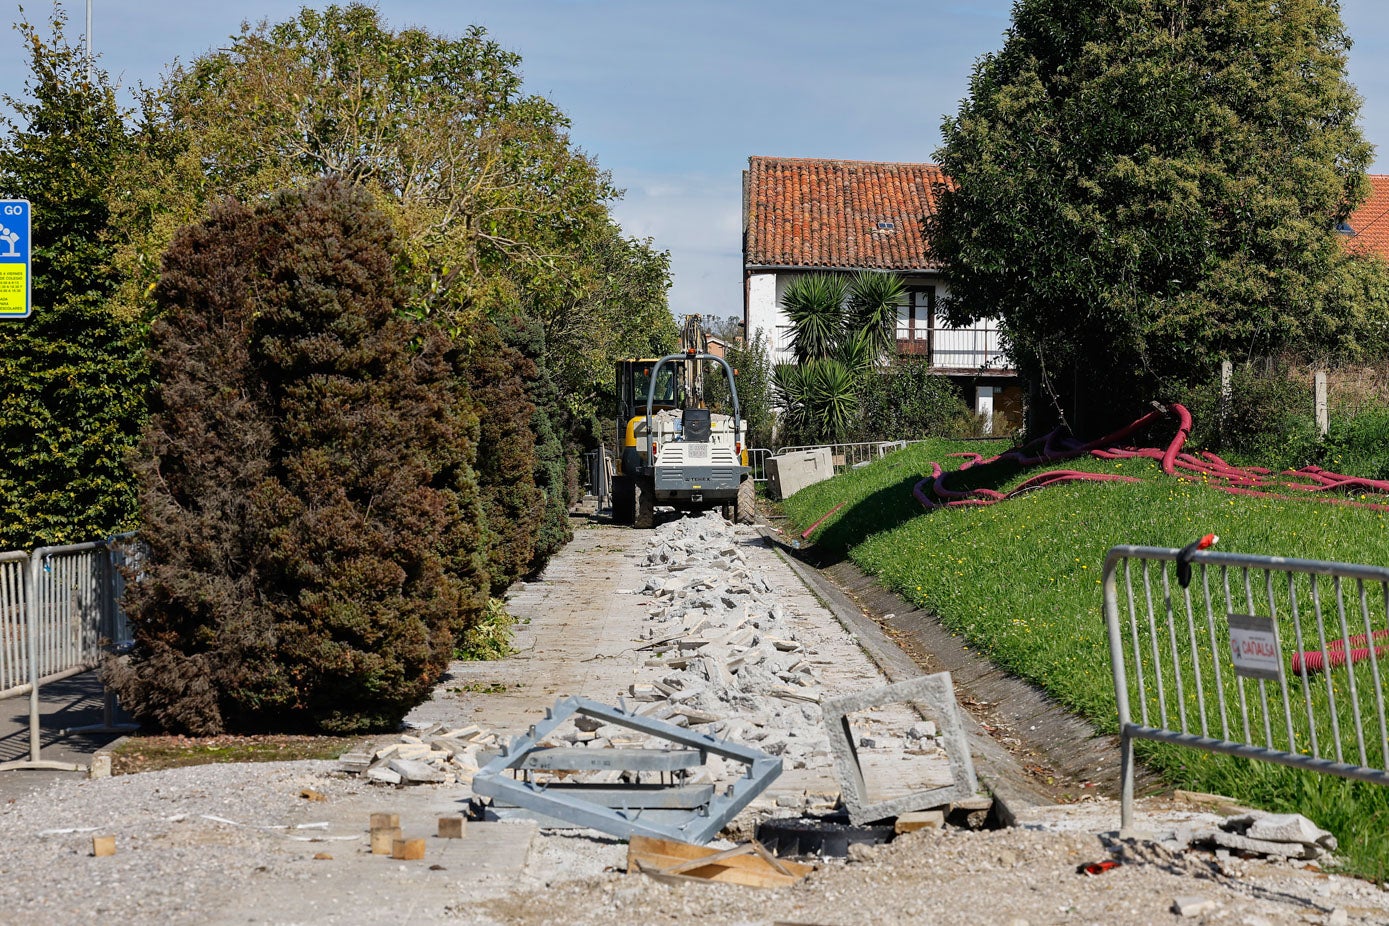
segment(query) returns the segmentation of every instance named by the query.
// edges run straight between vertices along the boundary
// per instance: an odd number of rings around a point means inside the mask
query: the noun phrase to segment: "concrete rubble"
[[[500,748],[501,740],[496,734],[474,725],[451,729],[438,723],[415,731],[402,734],[400,740],[369,753],[348,753],[339,757],[339,770],[349,773],[361,775],[371,781],[386,785],[443,784],[468,784],[487,756]]]
[[[1337,848],[1337,841],[1333,835],[1317,826],[1300,814],[1273,814],[1260,811],[1252,811],[1225,819],[1219,829],[1196,834],[1192,840],[1193,844],[1203,844],[1244,853],[1301,860],[1319,859]]]
[[[743,548],[752,536],[712,512],[659,524],[638,563],[650,573],[642,585],[625,591],[647,601],[648,611],[641,637],[633,643],[647,676],[617,692],[591,692],[641,716],[750,746],[780,758],[787,769],[830,768],[835,760],[823,723],[820,666],[827,665],[799,636],[800,614],[786,611],[771,585],[751,567]],[[495,733],[472,725],[456,730],[437,724],[402,735],[400,742],[371,753],[341,756],[340,768],[383,784],[470,783],[475,772],[499,753],[504,741]],[[878,730],[872,717],[856,718],[860,751],[916,755],[943,755],[940,729],[933,721],[919,721],[901,729]],[[581,716],[548,736],[542,746],[584,746],[597,749],[650,745],[632,730]],[[704,765],[678,776],[687,784],[725,785],[745,774],[743,764],[710,755]],[[592,770],[563,774],[564,781],[591,784],[635,782],[634,775],[617,770]],[[823,806],[826,795],[806,794],[794,809],[786,806],[784,794],[776,800],[780,812]]]
[[[623,694],[648,703],[637,712],[681,726],[700,727],[713,734],[749,744],[782,758],[787,768],[826,767],[833,762],[818,706],[822,695],[815,657],[798,638],[795,616],[786,613],[767,582],[749,568],[735,528],[713,513],[669,522],[657,528],[643,563],[656,571],[637,592],[651,600],[642,648],[650,654],[646,666],[664,670],[659,679]],[[724,770],[711,764],[702,770],[709,780],[719,780]]]

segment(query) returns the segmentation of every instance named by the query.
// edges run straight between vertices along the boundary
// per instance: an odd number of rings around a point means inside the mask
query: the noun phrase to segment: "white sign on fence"
[[[1252,615],[1228,613],[1231,655],[1236,674],[1243,677],[1276,681],[1282,678],[1282,663],[1275,623],[1272,618]]]

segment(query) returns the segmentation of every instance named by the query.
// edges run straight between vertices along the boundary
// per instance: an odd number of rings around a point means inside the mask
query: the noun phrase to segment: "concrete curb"
[[[842,591],[817,571],[790,554],[789,548],[764,525],[758,525],[760,533],[797,575],[821,600],[863,650],[893,683],[927,674],[883,629]],[[976,718],[962,705],[961,712],[978,777],[991,793],[995,802],[994,814],[1006,827],[1015,825],[1019,815],[1032,807],[1055,803],[1054,799],[1030,786],[1027,774],[1014,757],[987,733]]]

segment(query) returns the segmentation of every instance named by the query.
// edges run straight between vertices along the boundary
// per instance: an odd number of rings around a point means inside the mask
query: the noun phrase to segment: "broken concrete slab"
[[[1314,844],[1305,844],[1298,842],[1282,842],[1250,838],[1236,833],[1220,831],[1216,830],[1197,837],[1195,841],[1210,843],[1224,848],[1267,856],[1309,860],[1317,858],[1324,854],[1324,850]]]
[[[949,673],[937,673],[892,684],[878,689],[826,700],[821,706],[842,791],[843,800],[851,822],[856,825],[916,811],[930,809],[976,796],[978,784]],[[851,713],[908,701],[923,706],[937,725],[949,762],[952,785],[919,791],[895,799],[873,803],[868,800],[867,787],[849,719]]]
[[[1329,832],[1318,827],[1302,814],[1278,814],[1250,813],[1229,818],[1221,827],[1227,831],[1237,832],[1251,839],[1302,844],[1332,850],[1337,848],[1336,838]]]
[[[445,775],[440,771],[427,762],[406,758],[392,758],[387,762],[387,767],[399,776],[402,783],[412,784],[435,783],[441,783],[445,781]]]
[[[1173,913],[1185,918],[1200,916],[1215,909],[1217,905],[1215,901],[1199,895],[1183,895],[1175,898],[1170,908]]]

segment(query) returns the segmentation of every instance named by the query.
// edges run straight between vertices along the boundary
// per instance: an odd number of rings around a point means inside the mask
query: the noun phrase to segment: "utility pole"
[[[89,86],[94,85],[94,65],[92,55],[92,0],[86,0],[86,28],[85,32],[87,67],[87,78]]]

